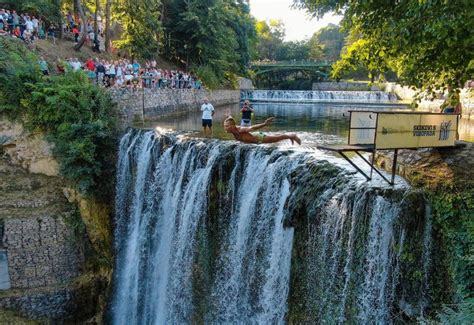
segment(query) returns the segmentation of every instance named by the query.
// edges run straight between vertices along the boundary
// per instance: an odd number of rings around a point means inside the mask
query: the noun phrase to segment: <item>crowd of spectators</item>
[[[58,73],[64,73],[69,69],[75,71],[84,70],[91,80],[101,86],[107,87],[126,88],[134,89],[141,88],[162,89],[166,88],[179,89],[201,89],[202,85],[201,81],[191,74],[183,71],[162,69],[157,66],[156,60],[146,60],[143,66],[136,60],[131,61],[127,59],[111,61],[90,58],[84,62],[82,62],[76,58],[68,58],[65,62],[58,60],[56,67]],[[50,72],[43,70],[44,75]]]
[[[27,43],[31,43],[38,38],[44,38],[46,37],[44,20],[43,22],[40,18],[33,15],[30,15],[27,13],[18,14],[15,10],[11,10],[0,9],[0,36],[9,35],[23,40]]]
[[[191,74],[183,71],[162,69],[157,66],[156,60],[148,60],[142,65],[135,60],[122,59],[113,61],[94,59],[88,59],[84,63],[75,58],[70,58],[64,61],[59,59],[56,65],[57,73],[64,73],[69,69],[75,71],[84,70],[92,81],[104,87],[119,87],[135,89],[140,88],[148,88],[161,89],[165,88],[180,89],[200,89],[202,85],[201,81]],[[57,31],[53,25],[49,26],[45,35],[45,22],[38,17],[26,13],[20,14],[13,10],[0,9],[0,35],[8,35],[22,39],[27,43],[32,43],[35,39],[51,37],[55,43]],[[80,29],[73,15],[69,12],[65,17],[65,22],[62,27],[65,34],[70,33],[76,43],[80,38]],[[99,45],[103,29],[102,23],[98,23],[98,34],[94,32],[93,24],[89,20],[85,30],[89,44],[99,51]],[[49,75],[49,68],[45,59],[41,58],[39,62],[42,71],[45,75]]]
[[[53,24],[48,24],[39,17],[25,13],[19,14],[14,10],[0,9],[0,36],[7,36],[7,35],[21,39],[29,44],[34,42],[37,39],[51,39],[55,43],[58,36],[59,28]],[[100,49],[100,44],[103,43],[103,29],[102,22],[98,21],[98,32],[96,35],[92,22],[88,20],[85,31],[87,44],[99,53]],[[81,28],[80,24],[76,23],[74,16],[69,12],[65,17],[64,23],[61,25],[63,35],[72,39],[77,43],[81,35]]]

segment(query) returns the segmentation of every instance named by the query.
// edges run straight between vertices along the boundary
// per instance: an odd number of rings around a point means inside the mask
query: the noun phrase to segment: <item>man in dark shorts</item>
[[[249,100],[245,100],[243,106],[241,110],[241,125],[239,126],[246,127],[250,127],[251,125],[251,116],[254,111],[251,105],[250,104]]]
[[[213,135],[212,128],[212,118],[214,114],[214,108],[212,104],[210,104],[208,98],[203,99],[204,103],[201,107],[202,115],[202,124],[204,132],[204,135],[207,136],[207,129],[205,128],[209,128],[209,129],[211,136]]]

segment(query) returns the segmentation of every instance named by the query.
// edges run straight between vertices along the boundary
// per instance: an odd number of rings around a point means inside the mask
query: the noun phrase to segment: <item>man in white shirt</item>
[[[33,23],[29,18],[28,21],[27,19],[25,23],[26,29],[27,30],[29,31],[27,32],[33,33],[34,29],[34,27]]]
[[[206,128],[209,128],[211,136],[213,135],[212,128],[212,118],[214,114],[214,108],[212,104],[210,104],[208,98],[203,99],[204,103],[201,107],[202,115],[202,124],[204,132],[204,135],[207,136],[207,133]]]

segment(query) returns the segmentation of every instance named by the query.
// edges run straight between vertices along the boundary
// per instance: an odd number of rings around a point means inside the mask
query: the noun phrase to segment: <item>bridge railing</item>
[[[256,61],[251,63],[251,66],[328,66],[332,65],[333,62],[324,60],[325,61],[305,60],[291,60],[287,61]]]

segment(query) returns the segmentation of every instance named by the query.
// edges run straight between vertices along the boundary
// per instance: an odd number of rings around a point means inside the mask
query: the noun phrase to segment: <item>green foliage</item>
[[[114,2],[114,15],[121,24],[123,29],[121,39],[114,42],[117,47],[126,50],[131,56],[141,58],[149,59],[157,57],[160,46],[162,36],[161,21],[161,9],[162,5],[160,0],[118,0]]]
[[[333,78],[337,80],[341,79],[343,74],[349,71],[357,71],[362,66],[368,68],[369,76],[373,82],[376,77],[382,75],[390,70],[388,60],[386,56],[386,50],[374,47],[373,43],[365,39],[359,39],[350,45],[346,52],[342,55],[340,60],[333,64],[333,68],[331,73]]]
[[[349,59],[366,65],[370,64],[369,70],[384,71],[388,64],[398,75],[401,83],[431,92],[439,88],[445,88],[449,86],[453,89],[460,87],[473,76],[474,33],[471,27],[474,17],[474,10],[472,10],[472,1],[467,0],[447,1],[442,0],[424,1],[415,1],[405,0],[393,2],[354,1],[344,0],[294,0],[296,6],[307,10],[316,16],[321,16],[330,11],[334,11],[344,14],[343,25],[354,33],[360,34],[361,41],[370,46],[369,55],[357,55]],[[360,49],[351,53],[357,54],[361,53]],[[351,63],[345,65],[351,68]]]
[[[257,41],[256,47],[257,51],[255,59],[262,60],[274,60],[278,61],[295,60],[308,60],[306,59],[334,61],[338,59],[344,43],[345,34],[340,31],[340,27],[331,23],[317,32],[308,40],[298,41],[284,41],[285,32],[285,28],[282,22],[278,20],[270,20],[268,24],[266,21],[256,21]]]
[[[460,304],[453,306],[444,306],[441,313],[437,316],[441,324],[474,324],[474,299],[471,298]]]
[[[16,118],[20,112],[18,109],[20,106],[20,100],[28,95],[28,91],[23,85],[27,83],[34,83],[40,79],[40,70],[38,64],[38,58],[24,46],[22,41],[15,39],[8,39],[0,38],[0,114],[4,113],[8,114],[12,117]]]
[[[194,72],[204,84],[207,87],[211,89],[215,89],[220,88],[221,84],[220,80],[219,79],[214,71],[211,66],[205,65],[201,65],[203,66],[198,66],[194,69]]]
[[[309,50],[309,58],[315,60],[322,60],[325,58],[324,49],[323,45],[321,44],[315,35],[314,34],[308,42]]]
[[[299,61],[306,60],[313,57],[311,57],[311,53],[310,44],[305,41],[290,41],[288,42],[284,42],[276,49],[274,58],[278,61],[295,60]]]
[[[10,0],[8,1],[1,1],[7,5],[7,7],[15,10],[19,13],[26,12],[41,18],[49,22],[56,22],[60,21],[61,17],[60,7],[62,0],[24,0],[20,1],[14,0]]]
[[[316,51],[318,55],[312,54],[310,58],[331,61],[337,61],[340,57],[341,51],[344,45],[346,34],[342,32],[340,26],[332,24],[330,24],[322,28],[315,33],[314,33],[309,42],[312,51]],[[323,52],[319,54],[319,49]]]
[[[257,21],[255,25],[257,37],[257,43],[256,47],[257,55],[257,59],[262,60],[277,60],[277,55],[276,54],[283,46],[283,39],[285,35],[284,26],[282,21],[278,20],[270,20],[268,24],[266,21]],[[283,60],[281,53],[278,58],[278,59]]]
[[[209,88],[213,84],[224,84],[227,73],[245,74],[250,57],[250,48],[254,33],[253,20],[249,13],[248,3],[244,1],[216,0],[165,0],[164,5],[163,28],[165,37],[164,46],[164,54],[176,62],[185,63],[187,67],[192,67],[196,71],[205,70],[204,77],[200,75]],[[217,78],[218,82],[213,82],[211,73]],[[202,70],[197,68],[203,66]]]
[[[40,74],[37,58],[26,50],[22,44],[10,39],[0,39],[0,51],[8,58],[17,59],[10,62],[9,69],[4,68],[3,61],[4,55],[0,59],[0,78],[1,82],[0,95],[1,105],[0,112],[5,113],[10,117],[17,118],[21,117],[27,127],[31,130],[44,132],[54,145],[53,153],[59,162],[62,175],[73,183],[82,194],[90,194],[99,198],[104,197],[111,193],[113,181],[115,139],[114,141],[115,121],[111,107],[111,97],[103,90],[90,83],[86,75],[82,72],[69,72],[64,75],[43,78]],[[22,62],[19,58],[24,57],[30,61]],[[24,65],[29,63],[30,67]]]
[[[440,228],[443,234],[448,238],[449,248],[452,258],[452,268],[454,272],[455,283],[458,285],[457,291],[460,299],[470,298],[474,298],[474,191],[471,190],[462,192],[445,192],[436,194],[432,197],[433,211],[435,219],[435,225]]]

